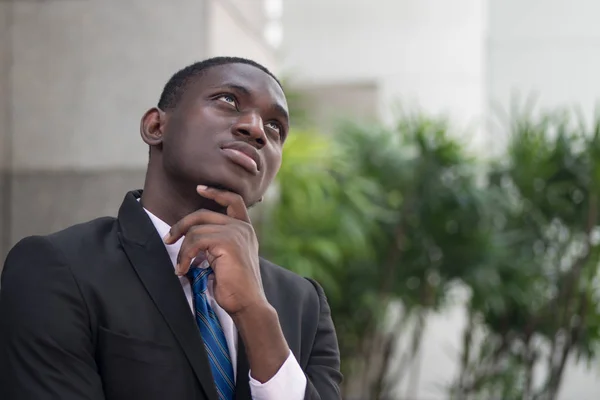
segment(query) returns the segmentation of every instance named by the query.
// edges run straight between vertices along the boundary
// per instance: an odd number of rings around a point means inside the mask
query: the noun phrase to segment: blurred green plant
[[[446,120],[417,113],[400,115],[395,126],[343,124],[332,137],[305,129],[291,133],[285,146],[282,168],[255,224],[264,256],[300,274],[318,279],[328,294],[340,344],[345,382],[343,390],[347,399],[389,399],[407,382],[406,398],[415,398],[419,379],[419,354],[428,316],[451,303],[454,287],[468,287],[467,318],[459,360],[460,370],[447,392],[455,399],[500,399],[553,400],[560,389],[567,359],[592,360],[600,339],[600,301],[597,290],[600,235],[598,224],[598,193],[600,181],[600,118],[591,129],[570,120],[570,114],[560,113],[514,118],[508,149],[501,160],[486,166],[469,156]],[[544,381],[535,381],[533,371],[544,369]]]
[[[388,395],[407,373],[418,354],[428,311],[441,309],[453,280],[481,263],[485,255],[481,244],[487,237],[481,231],[480,214],[483,207],[481,190],[475,186],[474,162],[466,156],[461,146],[449,136],[447,122],[419,116],[403,118],[395,129],[345,124],[333,138],[310,132],[296,132],[290,136],[284,151],[284,160],[275,187],[276,194],[258,223],[263,254],[302,275],[314,277],[322,283],[328,293],[339,337],[344,371],[352,387],[346,389],[358,398],[378,398]],[[398,338],[404,332],[403,327],[410,318],[417,322],[410,333],[412,345],[399,365],[393,365],[391,355],[397,355]],[[390,327],[387,315],[395,304],[402,304],[402,316]],[[393,379],[386,379],[393,369]]]
[[[456,399],[487,398],[552,400],[557,398],[568,359],[589,361],[595,357],[600,339],[600,304],[598,294],[598,267],[600,259],[600,237],[598,196],[600,187],[600,118],[596,118],[590,130],[574,113],[560,111],[543,113],[534,117],[530,112],[513,119],[508,150],[503,160],[494,164],[490,169],[488,191],[502,193],[505,201],[498,206],[495,252],[491,251],[489,266],[494,278],[488,286],[472,277],[464,277],[473,292],[468,308],[469,322],[465,330],[461,373],[452,389]],[[478,324],[483,334],[477,341],[472,332]],[[543,381],[536,382],[533,371],[543,372]]]

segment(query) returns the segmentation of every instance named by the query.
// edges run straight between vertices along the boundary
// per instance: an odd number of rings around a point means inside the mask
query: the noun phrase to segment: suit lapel
[[[196,376],[209,400],[217,400],[218,397],[203,342],[198,329],[181,288],[180,282],[174,274],[171,261],[162,241],[149,218],[137,200],[142,191],[128,193],[119,211],[120,240],[132,266],[179,343],[190,363]]]

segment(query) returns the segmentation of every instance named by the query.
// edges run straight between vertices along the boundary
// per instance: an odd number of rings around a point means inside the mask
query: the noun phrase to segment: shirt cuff
[[[303,400],[305,394],[307,379],[302,369],[291,351],[290,354],[278,371],[269,381],[262,383],[252,378],[249,372],[249,380],[252,398],[254,400],[278,400],[282,399],[291,400]]]

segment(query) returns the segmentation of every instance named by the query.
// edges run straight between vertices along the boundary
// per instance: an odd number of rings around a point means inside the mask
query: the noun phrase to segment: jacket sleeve
[[[94,348],[87,309],[78,285],[66,261],[46,237],[29,237],[18,243],[9,253],[2,272],[0,298],[0,399],[7,400],[51,399],[72,400],[104,400],[101,380],[96,367],[94,356]]]
[[[340,371],[340,356],[338,342],[334,326],[331,315],[331,311],[325,294],[321,286],[314,280],[308,279],[314,286],[318,294],[320,310],[319,313],[319,320],[315,339],[306,370],[307,381],[307,385],[305,393],[305,400],[337,400],[341,399],[340,386],[343,377]]]

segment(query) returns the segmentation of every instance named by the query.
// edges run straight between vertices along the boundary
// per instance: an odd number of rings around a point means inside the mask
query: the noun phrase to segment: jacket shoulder
[[[51,242],[58,244],[66,241],[83,240],[90,238],[97,238],[111,232],[116,226],[116,218],[112,217],[101,217],[89,221],[73,225],[59,231],[44,236]]]
[[[93,250],[98,248],[103,243],[112,238],[117,239],[116,232],[116,218],[112,217],[102,217],[87,222],[76,224],[56,232],[44,235],[31,235],[23,238],[14,245],[9,252],[6,259],[6,263],[19,259],[28,259],[27,255],[34,253],[39,253],[44,254],[53,253],[63,262],[67,262],[71,261],[79,255],[83,256],[93,254]]]
[[[272,279],[276,279],[285,284],[298,285],[302,286],[306,288],[310,288],[310,285],[306,278],[301,276],[294,272],[276,264],[266,259],[261,257],[260,259],[261,273],[265,274]]]
[[[324,295],[323,290],[319,284],[313,279],[301,276],[272,262],[261,257],[260,259],[262,280],[265,285],[269,288],[268,292],[274,297],[276,292],[278,296],[287,297],[291,297],[299,300],[304,299],[312,303],[318,304],[320,295]]]

